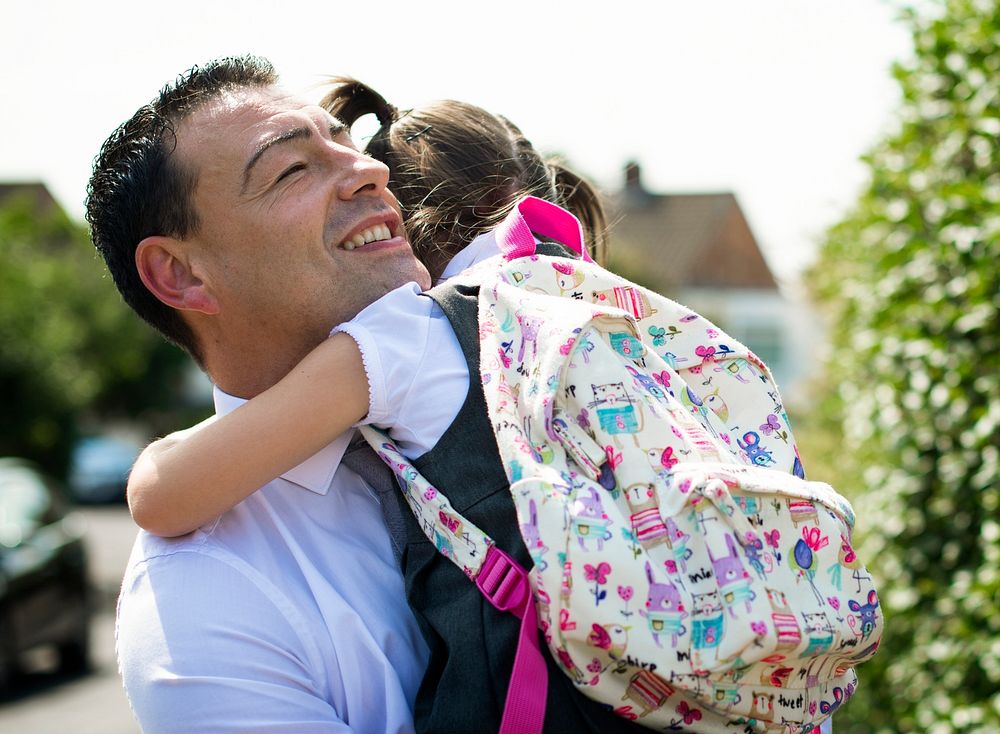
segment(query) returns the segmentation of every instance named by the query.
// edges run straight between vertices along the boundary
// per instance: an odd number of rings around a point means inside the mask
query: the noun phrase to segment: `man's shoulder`
[[[185,536],[176,538],[162,538],[143,531],[138,532],[123,578],[121,604],[128,604],[131,598],[150,589],[160,597],[177,592],[189,598],[218,584],[221,577],[242,577],[249,582],[253,575],[251,567],[237,554],[236,550],[202,529]]]
[[[168,559],[180,565],[199,564],[204,556],[225,556],[232,551],[212,537],[211,533],[200,529],[192,533],[180,537],[164,538],[142,530],[138,532],[125,572],[130,573],[136,569],[153,562],[161,562]]]
[[[225,516],[210,526],[180,538],[161,538],[143,531],[138,534],[123,579],[118,605],[119,641],[123,649],[134,643],[128,631],[143,630],[151,608],[164,625],[184,628],[183,638],[212,638],[214,626],[222,618],[231,626],[244,628],[248,635],[278,635],[279,629],[309,647],[313,647],[312,634],[307,641],[301,635],[312,628],[314,610],[304,606],[296,585],[287,583],[285,575],[274,571],[286,567],[280,540],[276,538],[267,543],[255,543],[245,532],[227,533],[227,520]]]
[[[231,511],[211,523],[185,536],[170,538],[160,537],[142,530],[138,533],[125,571],[123,591],[127,593],[130,581],[154,572],[161,585],[178,584],[192,593],[201,585],[214,583],[221,576],[241,576],[249,580],[252,584],[270,586],[257,570],[263,560],[262,555],[274,556],[283,553],[279,539],[275,538],[266,543],[253,542],[253,528],[248,526],[247,519],[238,512]]]

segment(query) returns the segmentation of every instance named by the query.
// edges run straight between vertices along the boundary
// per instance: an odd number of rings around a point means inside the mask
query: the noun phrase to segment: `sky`
[[[824,230],[842,216],[868,178],[858,158],[893,127],[900,94],[890,72],[892,62],[910,57],[912,45],[908,30],[897,21],[897,0],[669,0],[453,2],[383,0],[369,5],[303,0],[177,0],[152,4],[134,0],[31,0],[6,4],[0,18],[0,181],[44,181],[71,215],[82,219],[85,188],[94,156],[109,133],[181,71],[218,56],[252,53],[268,56],[291,89],[318,101],[327,75],[351,75],[371,84],[401,109],[441,98],[463,99],[509,117],[544,152],[559,153],[608,191],[620,188],[625,161],[639,160],[647,188],[660,193],[734,192],[775,273],[787,282],[808,263]]]

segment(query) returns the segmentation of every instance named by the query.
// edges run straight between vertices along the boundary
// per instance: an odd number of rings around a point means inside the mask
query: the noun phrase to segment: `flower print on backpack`
[[[684,333],[673,324],[665,326],[652,326],[648,327],[647,332],[652,339],[653,346],[663,346],[667,340],[672,340],[677,336]]]
[[[787,443],[788,439],[788,432],[782,429],[777,415],[770,413],[759,427],[760,432],[767,436],[773,435],[778,438]],[[787,416],[782,414],[783,419],[787,422]]]
[[[630,628],[617,623],[598,624],[594,623],[587,638],[587,644],[592,647],[595,656],[587,666],[587,670],[595,676],[590,680],[590,685],[596,685],[600,675],[613,664],[624,658],[628,643],[628,632]]]
[[[594,587],[591,592],[595,599],[595,607],[607,597],[607,590],[600,588],[607,583],[607,577],[611,570],[611,566],[605,562],[601,562],[595,566],[588,563],[584,565],[584,573],[586,581],[594,583]]]
[[[662,449],[657,448],[645,450],[651,467],[661,479],[666,480],[669,472],[672,467],[676,465],[679,461],[672,446],[668,446]]]
[[[571,359],[577,355],[582,355],[584,364],[589,364],[590,358],[589,354],[594,351],[595,345],[581,329],[578,328],[573,331],[573,335],[560,347],[560,353],[565,356],[570,356],[570,368],[578,367],[578,363]]]

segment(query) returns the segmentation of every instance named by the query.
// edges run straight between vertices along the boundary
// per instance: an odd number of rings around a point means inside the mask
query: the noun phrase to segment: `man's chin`
[[[432,285],[432,279],[427,269],[422,264],[420,268],[419,278],[414,278],[422,290],[427,291]]]
[[[411,254],[409,260],[404,266],[400,268],[398,283],[393,287],[398,287],[408,282],[416,282],[422,290],[428,290],[432,284],[432,279],[426,266]]]

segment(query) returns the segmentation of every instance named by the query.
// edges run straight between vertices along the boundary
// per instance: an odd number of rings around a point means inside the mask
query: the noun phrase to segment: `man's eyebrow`
[[[262,141],[256,148],[245,166],[243,173],[242,191],[246,189],[252,169],[266,151],[274,145],[310,136],[310,130],[306,127],[299,127],[284,131]]]
[[[259,144],[245,166],[242,181],[242,191],[246,189],[252,168],[259,160],[266,150],[276,144],[307,137],[312,133],[307,127],[299,127],[285,131],[263,141]],[[339,120],[333,120],[329,126],[329,133],[332,139],[348,130],[347,126]]]
[[[329,132],[332,138],[335,138],[339,135],[349,132],[347,127],[344,123],[337,119],[334,119],[329,126]]]

